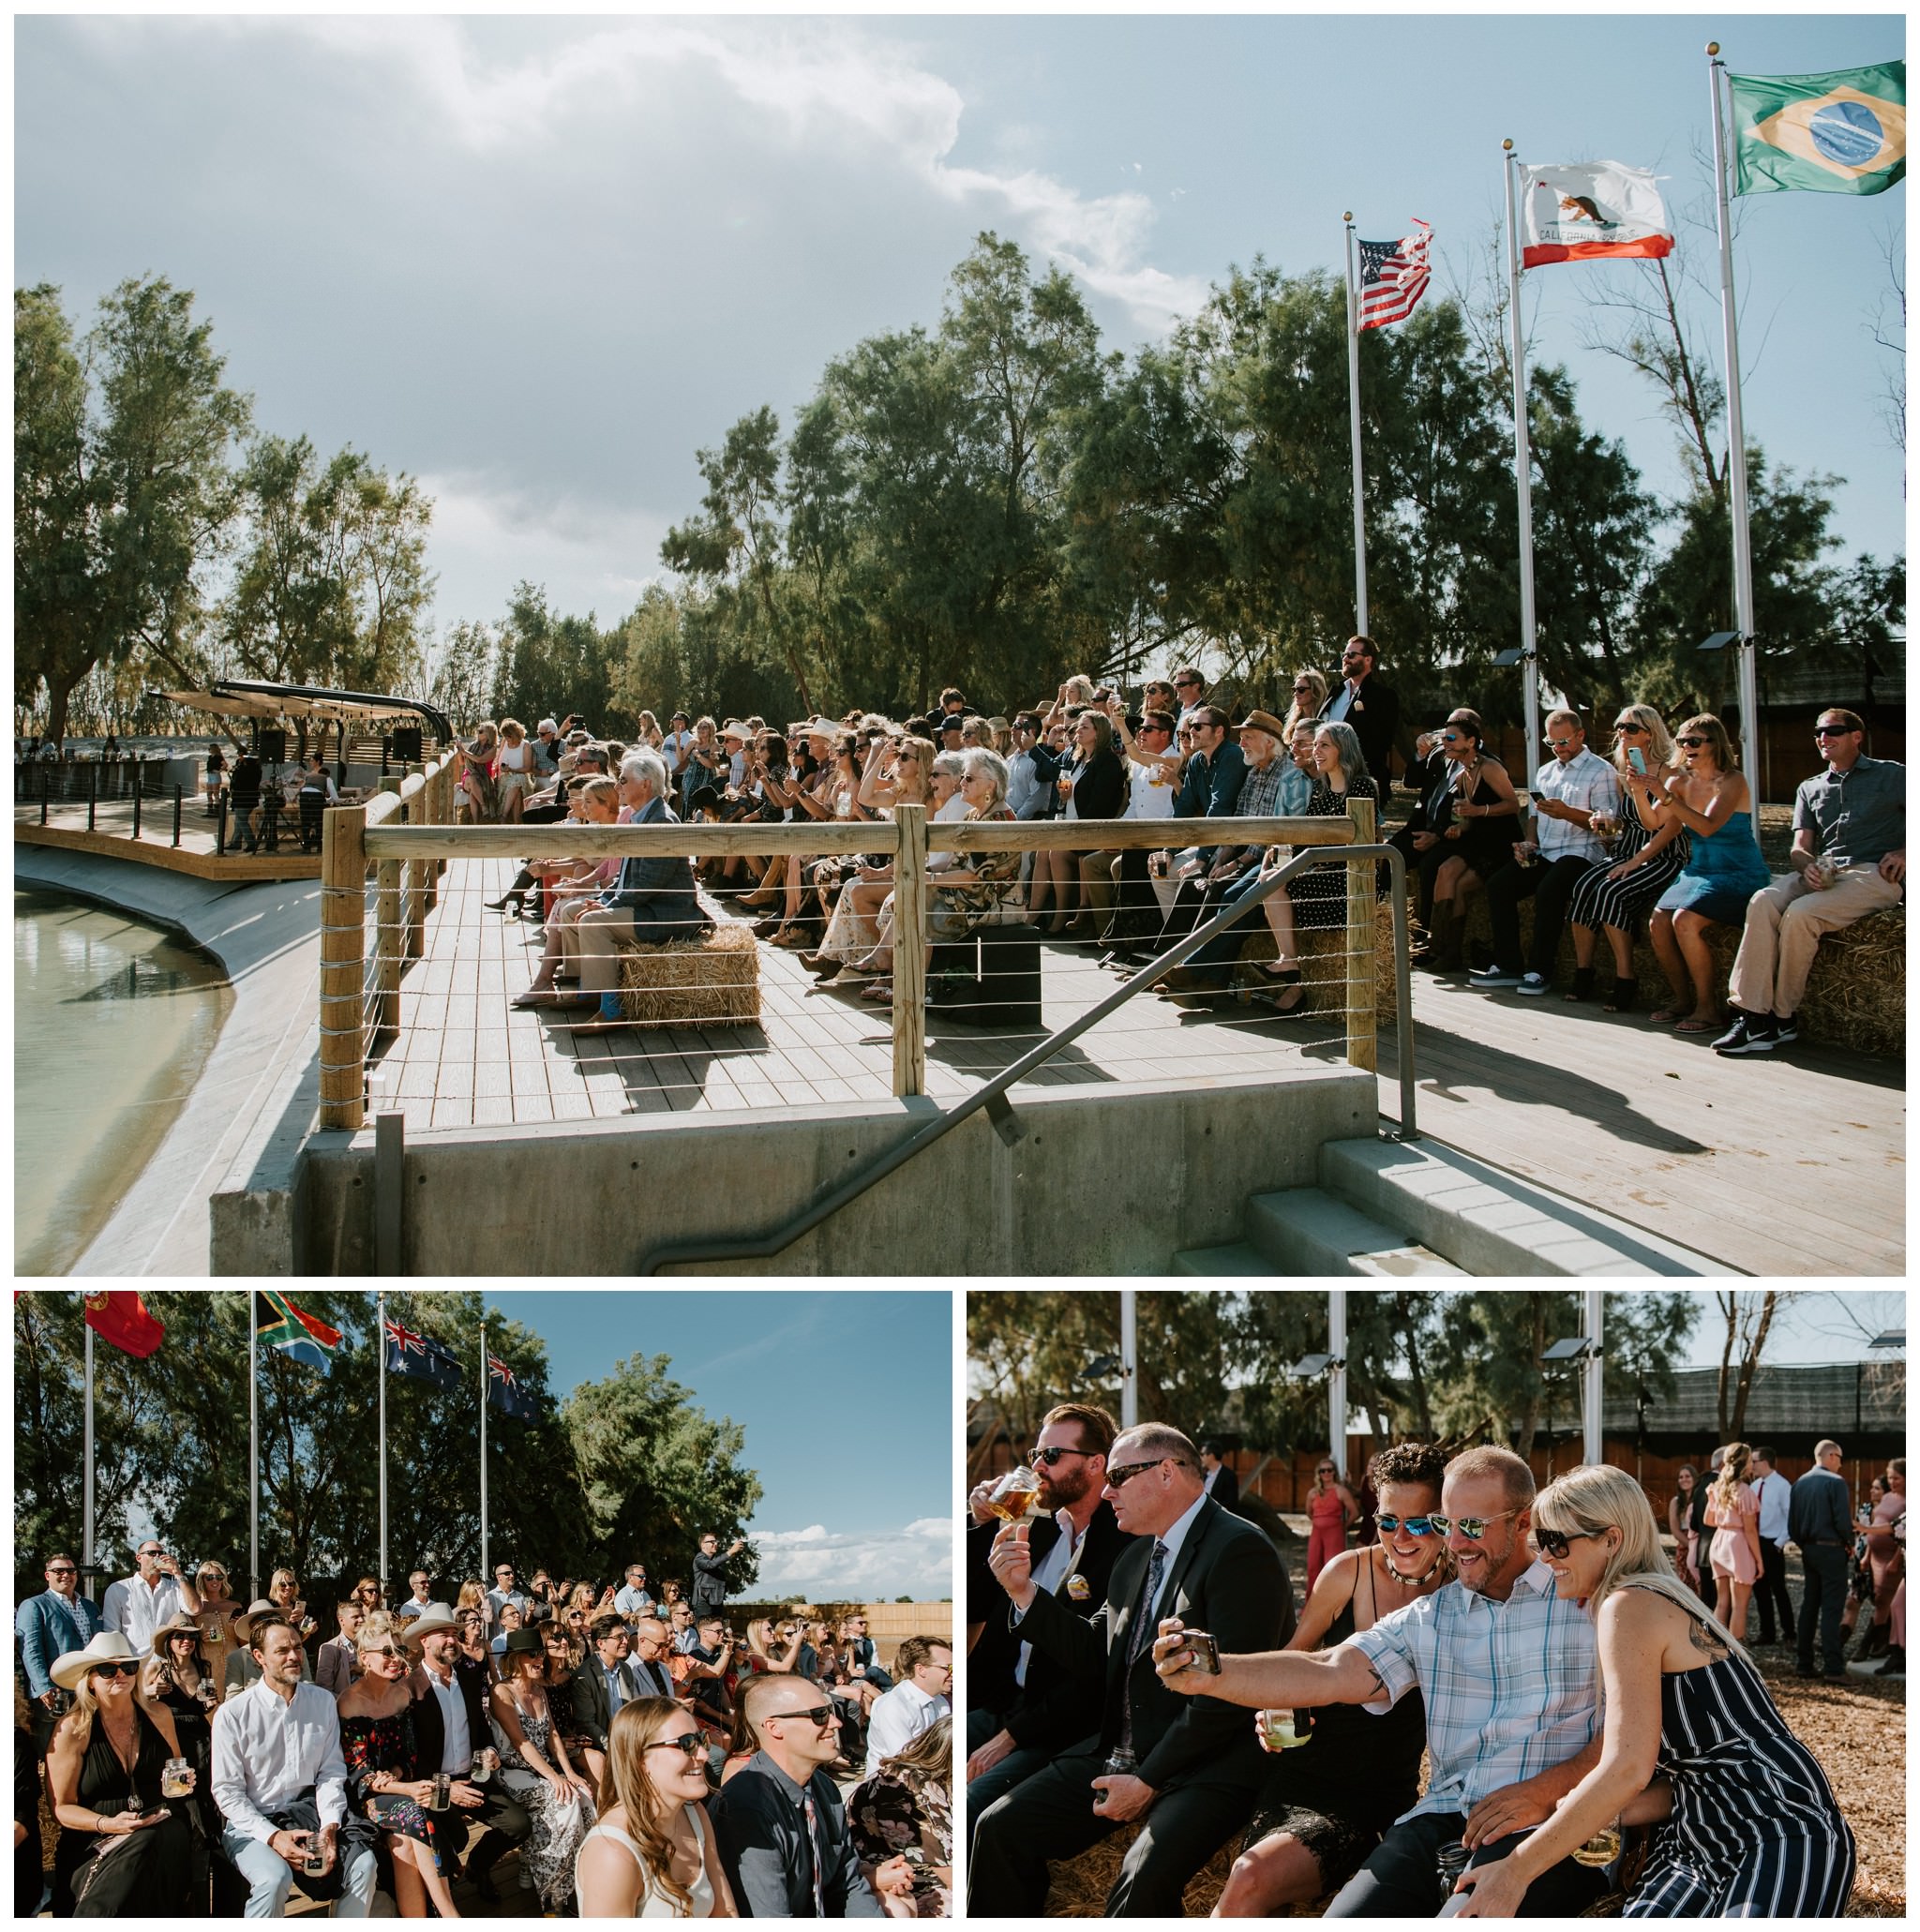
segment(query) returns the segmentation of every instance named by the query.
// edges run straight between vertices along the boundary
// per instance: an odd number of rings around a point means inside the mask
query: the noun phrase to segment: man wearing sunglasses
[[[1284,1642],[1282,1610],[1292,1598],[1275,1548],[1263,1533],[1206,1497],[1198,1451],[1185,1435],[1165,1424],[1145,1424],[1121,1433],[1110,1450],[1105,1489],[1120,1529],[1135,1538],[1116,1563],[1106,1600],[1088,1615],[1034,1585],[1030,1546],[1013,1525],[997,1538],[992,1565],[1013,1606],[1023,1639],[1103,1688],[1100,1730],[982,1812],[974,1827],[968,1909],[983,1917],[1038,1917],[1046,1903],[1048,1860],[1072,1858],[1126,1823],[1143,1820],[1104,1906],[1107,1917],[1178,1917],[1186,1883],[1247,1820],[1263,1771],[1263,1753],[1245,1714],[1205,1695],[1182,1703],[1155,1675],[1151,1661],[1156,1619],[1170,1616],[1216,1637],[1222,1652]]]
[[[1903,899],[1905,769],[1896,762],[1864,756],[1864,722],[1850,710],[1831,709],[1821,713],[1814,735],[1826,768],[1797,787],[1789,875],[1758,891],[1748,902],[1743,936],[1730,978],[1729,996],[1739,1013],[1732,1029],[1712,1043],[1724,1056],[1765,1054],[1798,1038],[1795,1018],[1821,938]]]
[[[1378,1713],[1417,1689],[1425,1702],[1430,1775],[1425,1796],[1395,1823],[1327,1910],[1326,1917],[1433,1917],[1437,1912],[1436,1855],[1441,1846],[1463,1840],[1476,1865],[1504,1857],[1598,1760],[1594,1626],[1578,1603],[1559,1598],[1552,1573],[1534,1556],[1529,1537],[1535,1484],[1526,1461],[1503,1446],[1467,1449],[1448,1464],[1432,1528],[1445,1535],[1459,1579],[1324,1653],[1226,1657],[1218,1677],[1196,1672],[1184,1636],[1168,1624],[1153,1647],[1158,1670],[1177,1692],[1253,1708],[1358,1704]],[[1526,1893],[1523,1916],[1577,1916],[1605,1892],[1604,1879],[1568,1858],[1538,1878]]]
[[[182,1573],[177,1559],[165,1551],[156,1537],[147,1537],[136,1549],[137,1572],[108,1586],[101,1605],[106,1627],[120,1630],[142,1655],[151,1650],[154,1631],[179,1614],[197,1616],[201,1601],[191,1580]]]
[[[1341,667],[1342,681],[1335,688],[1318,722],[1347,722],[1358,737],[1368,768],[1378,782],[1384,799],[1388,786],[1391,754],[1399,735],[1400,707],[1399,696],[1377,676],[1377,649],[1369,637],[1350,637],[1343,651]]]
[[[788,1672],[754,1676],[742,1689],[745,1724],[759,1748],[712,1801],[711,1813],[724,1867],[743,1917],[883,1917],[853,1849],[841,1797],[827,1769],[839,1753],[839,1717],[823,1689]]]
[[[101,1606],[78,1593],[78,1569],[72,1555],[57,1554],[49,1557],[45,1569],[47,1590],[22,1602],[16,1615],[16,1627],[21,1659],[33,1706],[34,1729],[38,1753],[44,1758],[62,1706],[62,1695],[50,1678],[50,1667],[58,1657],[83,1650],[97,1632],[105,1627]]]
[[[967,1776],[968,1817],[976,1819],[995,1801],[1100,1727],[1102,1680],[1098,1673],[1076,1675],[1028,1641],[1013,1625],[990,1558],[999,1522],[976,1500],[976,1525],[968,1532],[967,1599],[975,1640],[969,1652]],[[1126,1542],[1104,1493],[1108,1453],[1118,1425],[1098,1405],[1067,1403],[1047,1412],[1029,1461],[1041,1483],[1042,1518],[1029,1528],[1030,1574],[1036,1588],[1066,1600],[1083,1617],[1105,1601],[1112,1567]]]

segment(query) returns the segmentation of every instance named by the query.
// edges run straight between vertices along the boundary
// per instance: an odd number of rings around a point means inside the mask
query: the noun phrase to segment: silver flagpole
[[[1738,737],[1741,760],[1751,789],[1756,818],[1761,797],[1760,743],[1751,557],[1728,179],[1728,156],[1723,116],[1718,42],[1707,43],[1713,114],[1715,170],[1720,266],[1728,433],[1727,471],[1732,525],[1737,687],[1741,717]]]
[[[83,1565],[87,1577],[87,1593],[95,1588],[92,1574],[95,1562],[95,1451],[94,1430],[95,1332],[90,1325],[84,1325],[84,1367],[85,1387],[84,1437]],[[83,1313],[86,1296],[82,1291]]]
[[[1345,224],[1348,360],[1352,455],[1357,633],[1369,636],[1369,610],[1367,582],[1360,409],[1358,392],[1358,352],[1359,318],[1355,262],[1355,235],[1352,213],[1348,211],[1342,216]]]
[[[1522,325],[1521,312],[1520,247],[1517,227],[1516,181],[1520,165],[1511,140],[1505,140],[1506,192],[1519,541],[1522,663],[1526,769],[1530,786],[1538,769],[1540,743],[1531,502],[1530,457]]]
[[[380,1351],[379,1415],[380,1460],[379,1469],[380,1538],[380,1578],[382,1595],[388,1588],[388,1515],[386,1468],[386,1333],[384,1318],[384,1292],[377,1293],[377,1328]]]
[[[249,1328],[249,1444],[250,1601],[259,1601],[259,1499],[257,1302],[253,1293],[249,1291],[248,1313]]]
[[[480,1421],[479,1431],[480,1452],[480,1574],[483,1580],[490,1574],[488,1565],[488,1481],[487,1460],[487,1413],[489,1389],[486,1320],[483,1313],[480,1331]]]

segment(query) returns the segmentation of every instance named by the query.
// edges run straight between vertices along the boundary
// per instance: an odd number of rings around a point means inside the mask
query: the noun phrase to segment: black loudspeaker
[[[264,762],[283,762],[287,756],[287,735],[283,727],[263,726],[259,731],[257,756]]]
[[[390,757],[402,762],[419,762],[423,756],[423,731],[419,726],[399,726],[392,730],[389,741]]]
[[[931,949],[926,988],[927,1007],[964,1024],[1011,1030],[1036,1030],[1042,1024],[1042,980],[1040,935],[1030,926],[991,923],[980,926],[960,940],[936,943]]]

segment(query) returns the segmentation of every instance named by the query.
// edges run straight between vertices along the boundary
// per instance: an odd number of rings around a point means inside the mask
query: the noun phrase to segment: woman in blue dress
[[[1748,783],[1738,769],[1725,726],[1711,714],[1690,717],[1674,736],[1680,767],[1629,782],[1633,801],[1649,831],[1657,833],[1674,816],[1691,836],[1688,855],[1677,876],[1658,901],[1650,920],[1650,940],[1672,990],[1671,1005],[1651,1014],[1651,1023],[1683,1033],[1710,1033],[1721,1024],[1706,928],[1715,922],[1743,926],[1748,903],[1771,878],[1757,841]]]
[[[1855,1843],[1817,1760],[1788,1728],[1746,1651],[1673,1573],[1660,1547],[1654,1514],[1640,1485],[1624,1470],[1600,1465],[1578,1469],[1538,1492],[1532,1512],[1532,1536],[1564,1599],[1583,1599],[1597,1627],[1602,1730],[1598,1760],[1540,1827],[1509,1855],[1470,1870],[1455,1887],[1473,1895],[1460,1916],[1515,1916],[1532,1879],[1623,1823],[1657,1821],[1648,1862],[1623,1908],[1627,1917],[1803,1918],[1844,1916],[1855,1867]]]

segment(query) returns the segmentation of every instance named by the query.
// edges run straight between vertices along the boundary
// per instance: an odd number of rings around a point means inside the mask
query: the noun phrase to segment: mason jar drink
[[[162,1798],[176,1799],[187,1796],[190,1788],[190,1764],[185,1757],[171,1757],[165,1762],[162,1769],[160,1788]]]
[[[1307,1711],[1286,1708],[1259,1710],[1255,1718],[1256,1735],[1263,1748],[1270,1754],[1299,1747],[1312,1740],[1311,1715]]]

